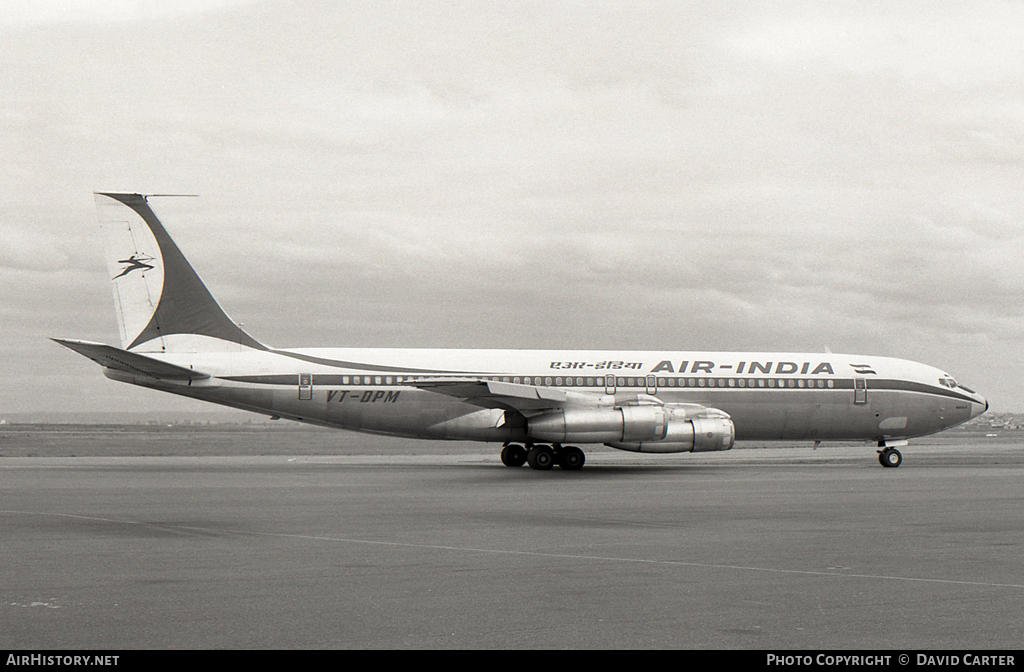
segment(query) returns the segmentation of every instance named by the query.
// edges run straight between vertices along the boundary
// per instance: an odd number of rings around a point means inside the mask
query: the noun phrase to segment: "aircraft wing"
[[[210,378],[209,374],[182,367],[104,344],[66,339],[50,339],[90,359],[104,367],[129,373],[145,375],[158,379],[176,381],[196,380]]]
[[[551,409],[562,408],[568,405],[599,405],[602,395],[590,392],[580,392],[536,386],[479,379],[474,380],[436,378],[408,381],[404,384],[458,398],[469,403],[486,408],[497,408],[517,411],[527,416]]]

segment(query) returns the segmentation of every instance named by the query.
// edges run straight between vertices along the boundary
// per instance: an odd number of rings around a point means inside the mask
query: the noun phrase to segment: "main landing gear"
[[[879,461],[883,467],[889,467],[894,468],[899,467],[902,462],[902,455],[896,448],[888,447],[878,451],[878,457]]]
[[[585,454],[580,448],[572,446],[529,444],[525,447],[518,444],[506,444],[501,451],[501,459],[504,465],[510,467],[521,467],[524,463],[536,470],[549,470],[556,464],[564,470],[581,470],[585,462]]]

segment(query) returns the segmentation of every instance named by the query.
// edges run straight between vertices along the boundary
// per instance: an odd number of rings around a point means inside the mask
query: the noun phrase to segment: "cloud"
[[[769,5],[762,8],[647,3],[637,6],[542,3],[493,7],[470,3],[194,3],[175,16],[135,16],[131,23],[84,20],[0,23],[0,55],[9,66],[0,82],[0,152],[13,159],[0,167],[1,258],[22,287],[5,295],[16,311],[70,290],[45,268],[102,269],[89,191],[99,189],[202,194],[201,199],[154,199],[154,207],[224,306],[254,334],[276,344],[523,347],[643,347],[855,350],[915,358],[923,347],[935,361],[958,360],[964,346],[1020,347],[1022,336],[1021,212],[1022,23],[1018,6]],[[985,368],[978,386],[1007,376]],[[92,4],[67,9],[66,18],[85,16]]]
[[[29,3],[4,0],[0,5],[0,25],[19,26],[33,26],[44,24],[77,22],[95,24],[113,22],[136,22],[160,20],[216,10],[252,2],[254,0],[178,0],[166,3],[155,3],[142,0],[37,0]]]
[[[1020,40],[1024,18],[1024,8],[1019,3],[994,1],[970,4],[914,2],[896,4],[879,2],[833,3],[808,3],[784,6],[771,6],[749,13],[746,24],[732,31],[726,42],[729,47],[745,57],[758,59],[788,70],[869,77],[876,80],[891,77],[915,81],[926,86],[933,84],[954,87],[983,85],[1017,80],[1020,73],[1015,66],[1024,60],[1024,45]]]

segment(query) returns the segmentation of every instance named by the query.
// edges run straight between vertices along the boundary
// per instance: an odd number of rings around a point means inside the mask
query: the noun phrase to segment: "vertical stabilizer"
[[[150,352],[194,349],[201,340],[203,349],[236,349],[241,346],[267,349],[246,333],[225,314],[154,214],[145,197],[138,194],[96,193],[95,198],[101,226],[106,236],[106,253],[123,348]],[[190,335],[210,338],[197,339],[181,338]]]

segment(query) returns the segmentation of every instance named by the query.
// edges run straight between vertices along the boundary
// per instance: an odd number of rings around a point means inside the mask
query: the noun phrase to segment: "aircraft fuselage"
[[[147,356],[209,372],[212,378],[183,386],[120,372],[108,373],[114,378],[256,412],[351,430],[420,438],[486,441],[529,441],[522,424],[507,422],[498,427],[500,408],[485,409],[411,384],[426,380],[492,380],[614,397],[616,404],[634,402],[645,394],[667,404],[693,404],[720,409],[733,418],[737,440],[873,440],[902,439],[934,433],[964,422],[984,411],[987,405],[980,395],[941,383],[950,378],[938,369],[911,361],[880,357],[797,353],[633,352],[494,350],[321,349],[246,351],[231,353],[142,353]]]

